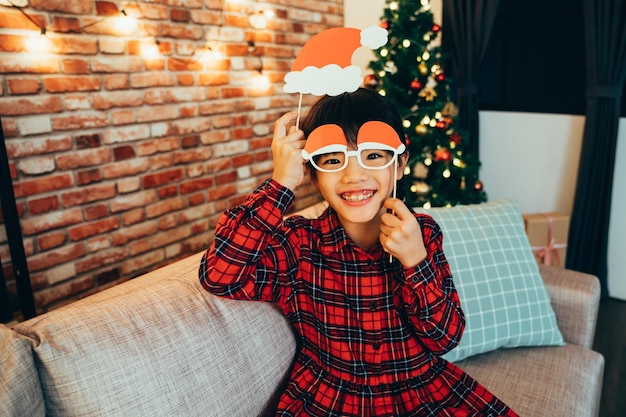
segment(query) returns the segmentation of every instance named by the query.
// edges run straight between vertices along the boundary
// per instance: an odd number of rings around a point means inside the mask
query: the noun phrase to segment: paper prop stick
[[[362,76],[360,67],[352,64],[352,57],[355,51],[363,46],[376,49],[387,43],[387,31],[379,26],[372,26],[362,30],[355,28],[334,28],[326,30],[314,36],[305,44],[296,58],[289,73],[285,77],[284,91],[288,93],[300,93],[296,125],[298,129],[303,94],[312,94],[317,96],[326,95],[335,96],[343,93],[356,91],[362,83]]]
[[[396,199],[397,193],[397,182],[398,156],[403,153],[406,147],[401,141],[395,130],[389,125],[380,121],[369,121],[362,125],[358,133],[357,144],[362,147],[365,143],[369,146],[377,146],[383,149],[393,150],[394,154],[394,176],[392,197]],[[390,253],[389,259],[390,264],[393,260],[393,257]]]

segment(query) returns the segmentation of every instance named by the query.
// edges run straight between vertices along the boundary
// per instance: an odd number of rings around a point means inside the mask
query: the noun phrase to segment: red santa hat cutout
[[[377,26],[372,26],[363,30],[345,27],[328,29],[312,37],[303,47],[292,65],[291,70],[285,77],[284,91],[288,93],[313,94],[318,96],[325,95],[335,96],[345,92],[353,92],[357,90],[362,82],[361,68],[352,64],[352,57],[355,51],[363,46],[372,49],[376,49],[386,44],[388,33],[384,28]]]

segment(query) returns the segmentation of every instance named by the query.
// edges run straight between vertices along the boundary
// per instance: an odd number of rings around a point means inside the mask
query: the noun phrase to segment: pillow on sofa
[[[504,347],[562,345],[564,341],[556,323],[556,318],[525,232],[523,220],[517,203],[513,200],[501,200],[495,202],[447,208],[415,209],[416,212],[429,214],[438,222],[444,234],[443,247],[452,272],[466,318],[466,328],[459,346],[443,357],[450,361],[458,361],[470,356]]]

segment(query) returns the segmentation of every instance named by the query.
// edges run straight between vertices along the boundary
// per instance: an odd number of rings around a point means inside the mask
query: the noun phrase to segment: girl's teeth
[[[373,195],[373,192],[366,192],[368,193],[352,194],[343,194],[342,197],[347,201],[352,202],[356,202],[365,200],[369,198]]]

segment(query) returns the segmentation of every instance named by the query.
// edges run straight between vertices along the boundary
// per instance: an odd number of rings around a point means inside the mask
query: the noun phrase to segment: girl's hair
[[[365,123],[369,121],[382,121],[391,126],[397,133],[402,143],[406,145],[406,139],[401,118],[395,106],[387,99],[376,92],[365,88],[360,88],[354,92],[341,94],[336,96],[324,96],[315,102],[300,124],[306,139],[314,129],[325,124],[335,124],[341,127],[346,136],[349,146],[356,147],[358,130]],[[311,179],[316,182],[316,171],[309,162],[307,166]],[[402,187],[398,187],[399,192]]]
[[[342,128],[346,135],[349,146],[356,146],[357,133],[361,125],[369,121],[382,121],[393,127],[402,142],[406,145],[406,139],[402,124],[402,120],[395,107],[389,100],[372,90],[360,88],[352,93],[346,93],[336,96],[323,96],[312,106],[307,115],[303,120],[301,126],[306,138],[317,127],[326,124],[336,124]]]

